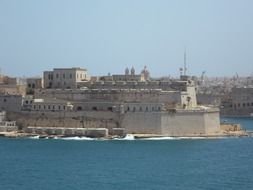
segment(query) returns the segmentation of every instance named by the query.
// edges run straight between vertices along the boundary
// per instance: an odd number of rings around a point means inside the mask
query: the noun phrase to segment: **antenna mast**
[[[184,75],[186,75],[186,69],[187,71],[186,64],[186,47],[184,50]]]

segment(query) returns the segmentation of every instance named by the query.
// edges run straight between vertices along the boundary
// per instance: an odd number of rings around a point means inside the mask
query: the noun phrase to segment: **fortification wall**
[[[125,128],[127,133],[143,133],[158,134],[172,136],[176,136],[199,135],[208,135],[216,133],[220,131],[219,110],[209,111],[188,111],[184,110],[177,112],[164,112],[166,111],[160,112],[127,112],[124,117],[122,121],[122,128]]]
[[[171,136],[184,136],[196,134],[205,134],[205,130],[203,113],[195,113],[190,112],[186,113],[163,113],[161,118],[162,122],[162,133]]]
[[[124,128],[125,128],[126,133],[131,133],[150,134],[162,134],[161,127],[161,113],[159,112],[127,112],[124,116],[122,120],[121,127]]]
[[[208,112],[204,113],[205,128],[205,132],[208,134],[212,134],[215,133],[220,132],[220,116],[219,111],[210,111],[212,112]]]
[[[178,136],[197,135],[208,135],[216,133],[220,131],[219,111],[215,110],[217,111],[188,111],[173,113],[163,113],[162,118],[162,133],[174,136]]]
[[[177,103],[181,105],[181,92],[179,91],[161,91],[160,89],[152,90],[137,90],[133,89],[129,90],[77,90],[57,90],[47,89],[45,90],[37,90],[35,96],[35,98],[42,98],[46,99],[49,98],[53,98],[65,100],[70,101],[79,101],[87,102],[91,101],[96,102],[104,102],[102,101],[109,102],[154,102],[158,103],[165,102],[172,102]]]
[[[35,127],[49,127],[72,128],[105,128],[109,129],[109,131],[113,129],[118,127],[118,114],[110,112],[102,112],[98,111],[94,112],[57,112],[37,112],[39,111],[33,112],[24,111],[19,113],[15,112],[9,112],[7,115],[8,119],[16,121],[18,126],[25,128],[30,126]]]
[[[117,113],[105,111],[92,111],[84,112],[86,111],[58,112],[26,112],[16,113],[12,112],[7,114],[8,119],[17,121],[17,125],[26,128],[29,126],[33,127],[56,128],[108,128],[109,134],[113,134],[114,129],[117,128],[125,129],[126,133],[156,134],[172,136],[206,135],[214,134],[220,131],[219,110],[185,110],[163,111],[157,107],[155,107],[154,111],[146,111],[143,106],[142,112],[136,108],[135,111],[131,111],[133,108],[131,106],[130,111],[121,114]]]

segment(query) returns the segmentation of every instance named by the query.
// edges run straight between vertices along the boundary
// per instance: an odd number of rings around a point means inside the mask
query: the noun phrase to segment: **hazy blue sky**
[[[152,76],[179,75],[179,69],[183,64],[184,47],[187,48],[188,73],[194,75],[200,75],[202,71],[206,70],[208,76],[233,76],[236,72],[240,75],[249,75],[253,73],[253,0],[247,0],[124,0],[39,0],[0,0],[0,67],[5,74],[16,76],[29,76],[42,75],[43,70],[51,70],[57,67],[83,67],[88,69],[91,75],[97,75],[123,73],[125,68],[135,66],[137,73],[147,64]]]

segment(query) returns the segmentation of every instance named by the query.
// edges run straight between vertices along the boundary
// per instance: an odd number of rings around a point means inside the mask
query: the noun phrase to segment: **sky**
[[[136,73],[140,73],[145,64],[153,77],[166,76],[178,76],[180,67],[184,65],[184,51],[186,47],[187,61],[187,74],[191,75],[200,76],[204,70],[207,76],[234,76],[237,72],[238,76],[248,76],[253,74],[253,0],[247,0],[113,0],[8,0],[0,0],[0,66],[2,74],[13,76],[23,76],[27,77],[42,76],[43,71],[55,68],[78,67],[87,68],[90,75],[123,74],[126,67],[134,66]]]

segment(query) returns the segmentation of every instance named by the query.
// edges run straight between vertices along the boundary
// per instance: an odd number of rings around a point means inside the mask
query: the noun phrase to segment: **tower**
[[[135,75],[135,70],[133,66],[131,69],[131,75]]]
[[[129,70],[127,66],[125,70],[125,75],[129,75]]]

